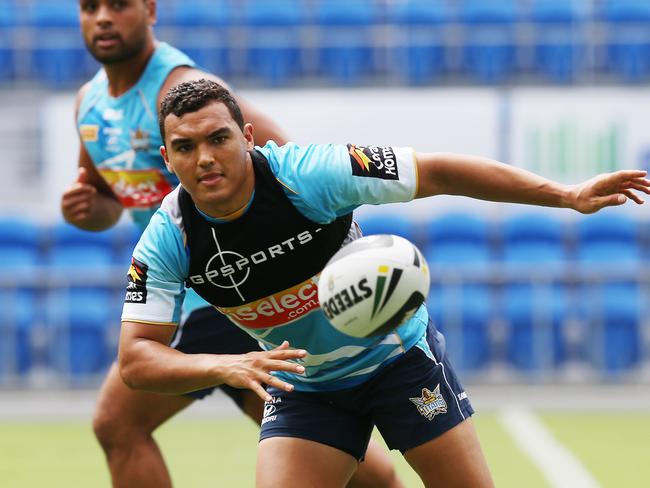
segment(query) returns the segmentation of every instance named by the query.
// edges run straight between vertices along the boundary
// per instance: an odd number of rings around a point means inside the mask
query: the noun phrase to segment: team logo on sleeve
[[[419,413],[430,421],[438,414],[443,414],[447,412],[447,405],[445,400],[440,391],[440,385],[438,384],[432,392],[427,388],[422,389],[421,397],[409,398],[410,401],[416,405]]]
[[[391,147],[367,146],[366,147],[347,144],[353,175],[363,177],[370,177],[379,178],[387,180],[398,180],[399,178],[396,154]]]
[[[138,303],[145,304],[147,297],[147,290],[146,286],[148,266],[132,257],[132,259],[127,278],[128,279],[127,288],[125,299],[125,303]]]

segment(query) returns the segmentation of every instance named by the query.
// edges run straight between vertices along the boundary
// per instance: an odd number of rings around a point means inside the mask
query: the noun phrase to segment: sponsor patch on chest
[[[313,277],[293,287],[244,305],[232,307],[217,307],[219,311],[225,315],[233,322],[244,328],[262,329],[284,325],[301,318],[319,308],[318,297],[317,278]]]

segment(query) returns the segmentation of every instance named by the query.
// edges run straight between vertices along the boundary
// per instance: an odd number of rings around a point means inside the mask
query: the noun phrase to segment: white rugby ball
[[[341,248],[328,262],[319,277],[318,296],[321,309],[334,327],[342,333],[356,337],[366,337],[386,334],[410,318],[423,302],[428,293],[430,280],[428,266],[421,252],[408,240],[395,235],[383,234],[362,237]]]

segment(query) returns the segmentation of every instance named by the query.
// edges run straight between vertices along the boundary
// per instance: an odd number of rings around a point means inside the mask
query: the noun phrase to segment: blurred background
[[[640,0],[158,0],[157,37],[179,47],[275,119],[297,143],[324,142],[411,146],[420,151],[455,151],[492,157],[566,183],[577,183],[599,172],[650,167],[650,1]],[[432,279],[429,309],[447,338],[448,351],[467,384],[486,394],[479,400],[492,407],[537,398],[548,407],[576,391],[575,401],[588,409],[598,402],[625,404],[625,396],[642,409],[650,406],[644,394],[650,384],[650,221],[647,208],[629,205],[586,217],[564,210],[493,204],[452,197],[442,197],[413,203],[361,209],[356,216],[367,233],[394,232],[415,241],[429,259]],[[126,269],[138,233],[126,219],[108,232],[86,234],[60,222],[59,195],[75,178],[78,141],[74,124],[75,92],[99,67],[85,50],[78,27],[78,3],[72,0],[0,0],[0,139],[2,174],[0,181],[0,390],[7,406],[22,393],[93,391],[115,357]],[[493,394],[512,385],[564,385],[560,400],[555,393]],[[602,393],[608,385],[627,385],[629,394]]]

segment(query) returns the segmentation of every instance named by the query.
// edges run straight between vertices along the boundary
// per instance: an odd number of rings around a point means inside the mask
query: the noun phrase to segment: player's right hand
[[[270,374],[274,371],[285,371],[299,374],[303,374],[305,370],[303,366],[289,360],[304,358],[307,354],[306,350],[299,349],[289,349],[289,342],[285,341],[278,347],[269,351],[259,351],[236,355],[220,355],[219,360],[221,373],[220,375],[225,383],[233,387],[250,389],[265,401],[271,401],[271,396],[264,390],[263,383],[286,391],[292,391],[295,387]]]
[[[68,222],[74,225],[80,225],[89,217],[96,200],[97,194],[97,189],[92,185],[87,182],[88,174],[86,168],[80,167],[76,181],[64,191],[61,200],[61,208],[64,219]]]

